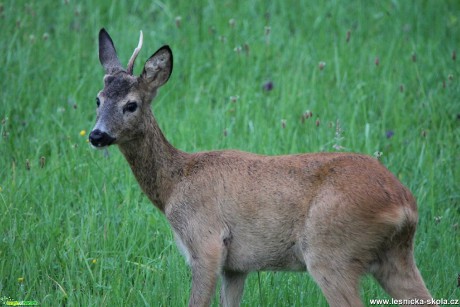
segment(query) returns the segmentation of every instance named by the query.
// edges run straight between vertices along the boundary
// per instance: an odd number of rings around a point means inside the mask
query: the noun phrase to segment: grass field
[[[137,42],[140,29],[144,30],[144,45],[134,72],[139,74],[144,61],[163,44],[169,44],[173,50],[175,67],[169,83],[161,89],[153,107],[157,120],[171,143],[188,152],[230,148],[266,154],[281,154],[324,151],[348,151],[375,155],[412,190],[419,203],[419,222],[415,252],[418,265],[428,287],[436,299],[460,299],[457,277],[460,272],[460,61],[460,1],[146,1],[119,1],[114,5],[72,0],[8,1],[0,3],[0,84],[0,304],[7,300],[39,302],[43,306],[183,306],[187,304],[190,287],[190,273],[175,244],[167,222],[142,193],[128,166],[115,146],[107,152],[92,150],[87,143],[87,136],[95,121],[95,96],[102,87],[103,71],[97,56],[97,33],[105,26],[114,39],[120,59],[126,64]],[[243,300],[243,306],[328,306],[320,291],[308,274],[263,272],[249,276]],[[362,281],[362,298],[368,305],[371,298],[389,298],[370,277]]]

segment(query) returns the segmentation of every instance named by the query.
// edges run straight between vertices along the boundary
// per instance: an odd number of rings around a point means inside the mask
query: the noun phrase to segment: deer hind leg
[[[396,299],[416,299],[431,300],[432,297],[426,287],[414,260],[413,253],[413,238],[415,227],[408,227],[392,239],[393,244],[381,251],[378,255],[377,259],[372,265],[370,271],[387,293]]]
[[[308,255],[304,258],[306,258],[307,267],[309,272],[320,287],[330,307],[339,306],[345,306],[356,307],[363,306],[359,294],[359,284],[361,273],[354,265],[338,265],[328,254],[325,258],[324,255],[313,256]]]
[[[321,289],[330,307],[346,306],[353,307],[358,306],[363,306],[359,293],[359,286],[360,278],[366,271],[367,256],[365,251],[356,253],[353,248],[348,248],[346,240],[335,241],[336,234],[332,236],[324,232],[320,228],[310,229],[309,236],[305,240],[303,246],[303,253],[308,272],[309,272]]]
[[[239,306],[242,297],[244,286],[245,280],[247,276],[247,273],[233,272],[227,271],[223,271],[221,275],[222,277],[222,282],[220,302],[222,306],[226,307]]]
[[[321,289],[330,306],[363,306],[359,292],[359,285],[361,276],[367,273],[370,264],[374,257],[374,249],[379,245],[381,240],[376,238],[376,233],[381,232],[375,227],[369,227],[367,222],[355,217],[355,213],[344,210],[339,197],[335,200],[329,195],[326,202],[319,202],[312,206],[306,221],[304,233],[300,236],[300,244],[307,269]]]

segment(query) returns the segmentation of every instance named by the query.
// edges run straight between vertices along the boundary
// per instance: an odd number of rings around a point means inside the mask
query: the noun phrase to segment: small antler
[[[142,47],[143,41],[143,33],[144,32],[140,31],[140,36],[138,45],[135,49],[129,61],[127,66],[127,70],[128,74],[132,75],[133,74],[133,70],[135,59],[136,61],[137,56],[140,51]]]

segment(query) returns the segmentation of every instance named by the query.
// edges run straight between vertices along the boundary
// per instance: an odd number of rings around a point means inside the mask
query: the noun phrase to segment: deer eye
[[[132,113],[132,112],[136,111],[137,107],[137,103],[135,102],[128,102],[123,108],[123,113],[128,112]]]
[[[100,100],[97,96],[96,99],[96,104],[98,108],[100,105]]]

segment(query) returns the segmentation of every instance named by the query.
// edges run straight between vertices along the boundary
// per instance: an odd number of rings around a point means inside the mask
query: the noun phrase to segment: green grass
[[[102,86],[103,71],[97,57],[97,32],[105,26],[114,39],[120,59],[126,63],[137,43],[139,30],[144,30],[144,46],[135,69],[138,74],[145,60],[163,44],[170,44],[175,56],[175,69],[169,82],[160,92],[152,108],[167,138],[178,148],[191,152],[214,149],[233,148],[265,154],[281,154],[340,150],[373,154],[378,151],[384,153],[380,160],[412,190],[418,201],[420,218],[415,250],[417,262],[427,285],[435,298],[458,299],[457,276],[460,272],[460,103],[460,59],[453,60],[453,51],[460,53],[460,4],[456,1],[248,1],[119,1],[117,5],[97,4],[93,1],[4,1],[0,6],[0,56],[2,67],[0,75],[0,296],[18,300],[35,300],[44,306],[186,306],[190,289],[190,272],[175,246],[167,221],[142,194],[124,159],[115,147],[105,153],[91,149],[79,131],[92,129],[95,118],[95,96]],[[263,272],[248,279],[243,300],[243,306],[327,306],[319,288],[307,274]],[[370,277],[362,281],[362,300],[388,297]],[[302,122],[300,116],[309,109],[314,115]],[[273,82],[272,91],[262,90],[265,82]],[[326,62],[324,69],[319,70],[319,62]],[[389,130],[395,134],[387,139]]]

